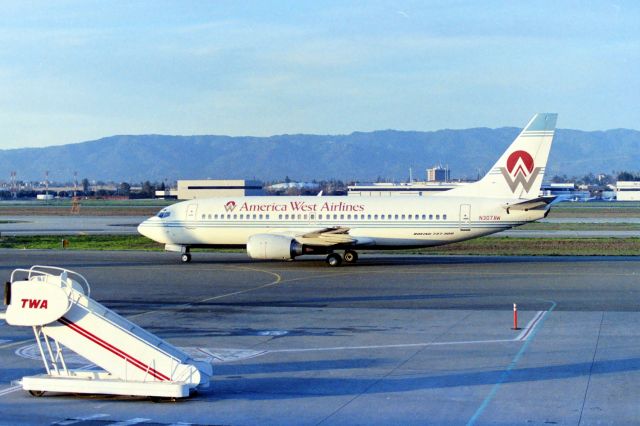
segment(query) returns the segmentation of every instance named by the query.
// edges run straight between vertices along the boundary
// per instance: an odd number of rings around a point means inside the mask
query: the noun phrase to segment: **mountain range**
[[[505,127],[496,129],[478,128],[458,130],[448,129],[428,132],[388,130],[369,132],[357,132],[347,135],[282,135],[267,137],[128,135],[113,136],[87,142],[50,147],[0,150],[0,176],[7,181],[11,171],[16,171],[18,180],[29,181],[43,180],[47,169],[50,181],[72,181],[75,170],[79,179],[134,182],[208,178],[217,179],[257,179],[265,181],[282,180],[287,176],[295,180],[330,179],[370,181],[380,177],[391,180],[406,180],[412,167],[414,180],[424,180],[426,169],[438,164],[448,165],[452,177],[473,178],[489,169],[518,133],[518,128]],[[626,170],[633,171],[640,169],[640,131],[624,129],[601,131],[586,131],[559,129],[556,133],[547,168],[547,175],[583,176],[590,173],[609,173]]]

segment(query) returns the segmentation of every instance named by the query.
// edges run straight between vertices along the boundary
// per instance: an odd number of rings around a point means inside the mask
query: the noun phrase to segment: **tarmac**
[[[0,424],[118,425],[147,424],[314,424],[638,424],[640,420],[640,263],[636,257],[510,257],[362,255],[359,264],[329,269],[321,257],[285,262],[254,262],[244,255],[194,252],[192,264],[181,264],[173,253],[0,250],[0,272],[7,279],[14,268],[41,264],[65,267],[83,274],[92,286],[92,297],[167,340],[213,363],[214,373],[210,387],[187,400],[156,404],[142,398],[48,394],[40,398],[30,396],[14,383],[23,376],[43,372],[30,329],[0,325]],[[513,330],[513,302],[518,304],[520,330]],[[87,362],[76,356],[74,367]]]

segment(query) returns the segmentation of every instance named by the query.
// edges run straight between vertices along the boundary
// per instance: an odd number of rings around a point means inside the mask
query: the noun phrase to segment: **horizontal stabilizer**
[[[504,210],[520,210],[525,211],[534,209],[551,204],[557,197],[555,196],[545,196],[537,198],[516,203],[508,203],[503,205]]]

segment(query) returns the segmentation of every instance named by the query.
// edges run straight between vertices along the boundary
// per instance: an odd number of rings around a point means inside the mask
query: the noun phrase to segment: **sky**
[[[70,144],[118,134],[223,135],[336,134],[387,129],[427,131],[448,128],[523,126],[535,112],[559,112],[558,127],[585,130],[640,129],[640,2],[634,1],[289,1],[19,1],[0,1],[0,149]]]

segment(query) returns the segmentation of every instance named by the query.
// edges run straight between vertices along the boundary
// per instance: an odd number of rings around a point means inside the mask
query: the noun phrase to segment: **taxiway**
[[[24,375],[41,372],[29,330],[0,325],[0,424],[106,424],[114,422],[168,424],[183,422],[195,424],[529,424],[632,424],[640,418],[640,350],[639,339],[640,263],[635,257],[480,257],[363,255],[358,265],[327,269],[322,258],[284,262],[253,262],[241,254],[196,253],[192,264],[180,264],[173,253],[29,251],[1,250],[0,271],[7,279],[12,269],[39,264],[60,266],[81,272],[92,284],[92,297],[162,337],[215,364],[211,388],[181,403],[154,404],[141,399],[60,395],[33,398],[10,383]],[[512,304],[519,304],[521,331],[512,331]]]

